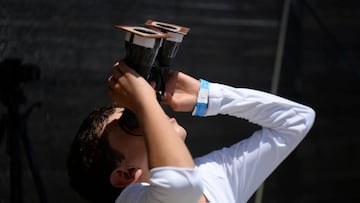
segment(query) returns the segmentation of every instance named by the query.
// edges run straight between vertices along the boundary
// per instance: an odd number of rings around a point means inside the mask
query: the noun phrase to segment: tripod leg
[[[14,123],[10,123],[7,133],[6,131],[7,136],[8,146],[8,153],[10,157],[10,191],[11,203],[21,203],[23,202],[23,198],[22,175],[22,164],[20,151],[20,138],[19,129],[15,122]],[[14,114],[10,113],[16,121],[19,115],[15,112]]]
[[[45,190],[45,188],[41,179],[41,177],[38,169],[32,156],[32,152],[30,142],[30,140],[27,133],[27,129],[25,125],[25,122],[22,122],[22,131],[21,135],[23,142],[25,150],[25,154],[29,164],[32,174],[36,187],[38,194],[38,198],[39,196],[40,203],[47,203],[47,196]]]

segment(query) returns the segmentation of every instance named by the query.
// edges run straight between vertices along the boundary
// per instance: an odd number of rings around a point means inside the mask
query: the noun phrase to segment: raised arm
[[[114,66],[112,70],[112,75],[109,80],[109,84],[111,89],[109,93],[113,100],[120,104],[121,104],[133,111],[136,115],[140,126],[143,131],[145,138],[148,152],[150,169],[151,168],[166,166],[194,168],[194,162],[187,148],[172,126],[167,115],[163,111],[156,98],[155,92],[151,86],[141,77],[134,71],[121,62]]]
[[[251,122],[262,126],[261,130],[254,132],[252,136],[228,148],[213,152],[206,157],[195,160],[200,167],[206,166],[210,172],[209,176],[211,176],[211,171],[221,171],[225,165],[224,171],[236,187],[229,188],[236,197],[236,202],[246,202],[260,185],[270,174],[295,148],[306,135],[313,124],[315,116],[315,112],[310,107],[282,98],[278,96],[251,89],[230,87],[225,85],[210,83],[209,92],[209,105],[205,116],[209,116],[219,114],[229,115],[246,119]],[[233,133],[239,133],[235,128]],[[214,164],[207,164],[210,162]]]
[[[149,183],[135,183],[130,185],[124,190],[116,201],[123,203],[129,202],[133,203],[140,202],[172,202],[177,203],[184,202],[197,202],[200,198],[202,194],[202,184],[198,173],[194,166],[194,162],[184,142],[179,135],[171,121],[162,109],[156,98],[155,92],[151,86],[141,77],[135,72],[124,64],[120,62],[113,67],[112,71],[112,75],[109,79],[110,93],[111,98],[118,103],[123,105],[135,113],[140,127],[143,131],[148,157],[149,166],[151,175]]]

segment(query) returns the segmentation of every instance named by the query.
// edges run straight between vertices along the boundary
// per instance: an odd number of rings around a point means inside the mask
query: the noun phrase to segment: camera
[[[19,87],[20,84],[39,80],[40,76],[40,69],[37,65],[29,64],[24,64],[21,59],[17,58],[7,58],[0,62],[0,99],[5,105],[9,106],[15,103],[21,103],[26,101],[21,90]]]
[[[125,31],[125,56],[124,61],[128,66],[132,68],[140,75],[149,82],[154,80],[156,94],[159,102],[165,91],[165,80],[169,67],[172,63],[177,53],[185,35],[189,32],[189,28],[173,24],[151,20],[147,20],[144,26],[130,26],[118,25],[114,27]],[[138,125],[135,114],[128,109],[125,110],[119,121],[119,124],[122,129],[130,134],[137,135],[131,132],[138,127]]]

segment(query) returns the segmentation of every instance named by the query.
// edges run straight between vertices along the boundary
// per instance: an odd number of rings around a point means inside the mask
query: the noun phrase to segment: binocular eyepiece
[[[172,63],[178,51],[184,37],[191,29],[181,26],[157,21],[147,20],[145,23],[146,27],[142,26],[128,26],[118,25],[115,27],[125,31],[125,56],[124,61],[128,66],[132,68],[140,75],[149,82],[153,80],[156,84],[155,89],[159,101],[165,90],[165,77],[167,74],[169,67]],[[119,121],[120,127],[129,134],[137,135],[131,132],[138,127],[138,125],[135,114],[128,109],[125,110]]]

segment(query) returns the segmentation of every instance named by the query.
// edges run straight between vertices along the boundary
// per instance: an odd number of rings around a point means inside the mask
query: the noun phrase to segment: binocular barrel
[[[161,49],[159,53],[158,58],[160,66],[170,66],[177,53],[180,46],[182,42],[184,36],[188,33],[190,29],[186,27],[183,27],[178,25],[170,24],[162,22],[150,20],[146,20],[145,24],[153,29],[158,30],[162,32],[167,34],[168,36],[169,37],[165,38],[160,49]]]
[[[125,38],[125,62],[128,66],[132,68],[139,74],[147,80],[150,72],[150,71],[154,64],[160,48],[163,39],[169,36],[164,33],[158,31],[143,27],[137,26],[115,26],[118,28],[122,29],[126,31]]]

